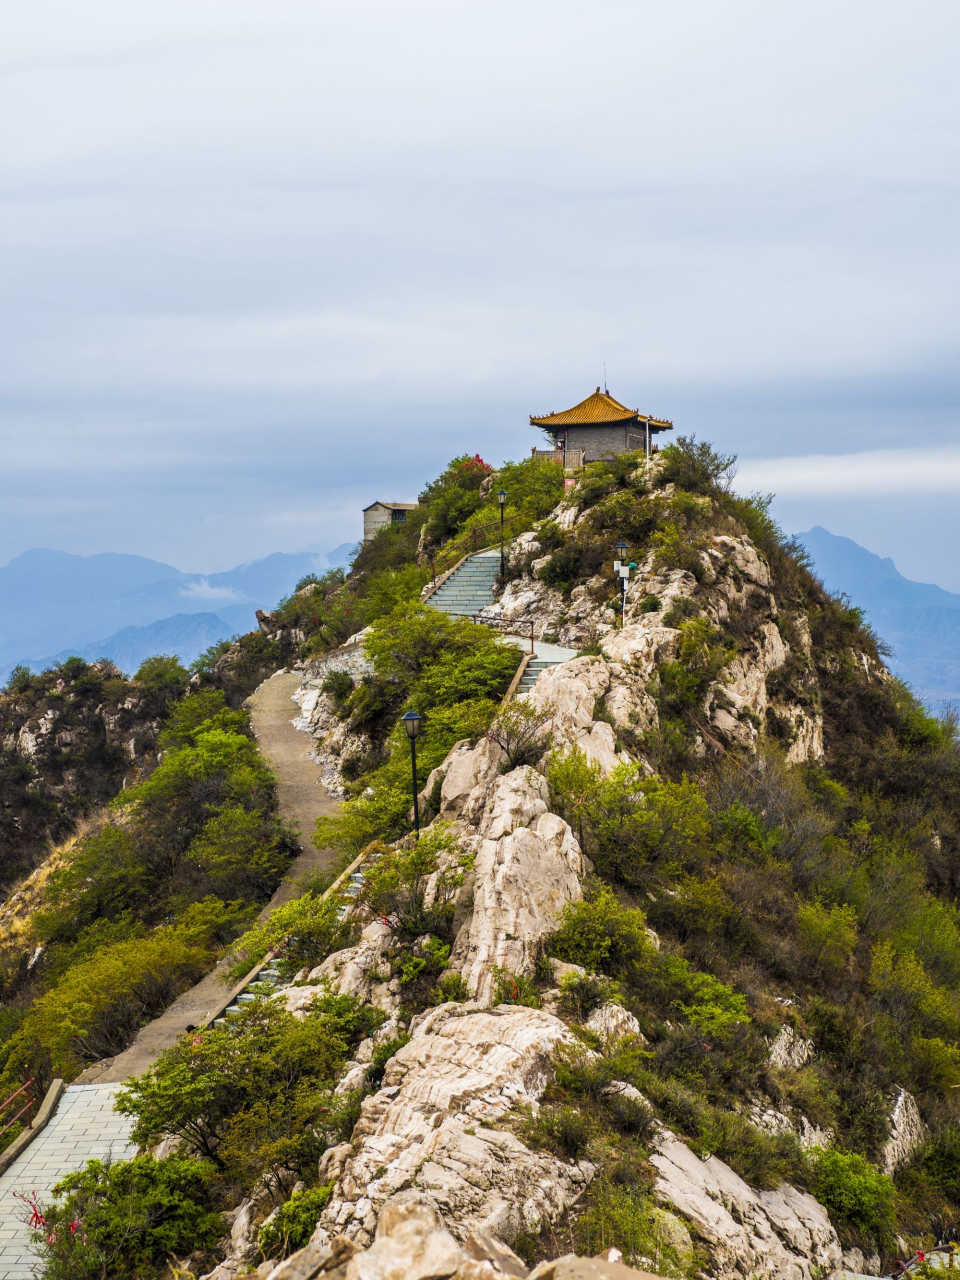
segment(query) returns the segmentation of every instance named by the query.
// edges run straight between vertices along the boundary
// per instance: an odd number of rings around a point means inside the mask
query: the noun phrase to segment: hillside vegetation
[[[140,781],[120,791],[109,807],[90,814],[79,833],[59,847],[21,893],[30,910],[25,915],[15,897],[0,916],[0,1094],[6,1096],[29,1074],[44,1088],[55,1075],[72,1080],[85,1066],[126,1049],[140,1027],[209,969],[224,946],[242,931],[279,882],[297,846],[277,818],[274,780],[252,741],[247,712],[227,710],[222,691],[185,692],[187,674],[182,671],[172,693],[168,691],[158,743],[162,756]],[[48,677],[31,678],[42,688]]]
[[[302,1247],[331,1202],[363,1095],[376,1093],[416,1014],[475,994],[457,942],[474,917],[479,819],[443,817],[441,791],[452,748],[486,744],[507,779],[545,793],[593,865],[580,900],[569,900],[533,948],[531,964],[493,973],[493,1003],[552,1010],[571,1030],[537,1115],[517,1111],[500,1122],[546,1161],[590,1161],[596,1176],[565,1220],[512,1240],[528,1260],[565,1250],[571,1233],[583,1252],[618,1243],[633,1260],[677,1277],[724,1270],[702,1239],[665,1241],[652,1163],[663,1124],[701,1156],[721,1159],[757,1189],[798,1185],[824,1205],[843,1243],[889,1264],[905,1242],[925,1245],[960,1233],[960,757],[955,724],[930,717],[884,668],[882,648],[857,611],[826,592],[760,501],[730,491],[730,459],[682,438],[648,470],[639,454],[591,465],[563,505],[560,469],[528,461],[493,473],[478,459],[458,458],[424,493],[421,508],[362,547],[351,572],[301,583],[254,637],[205,663],[202,687],[168,710],[160,766],[117,800],[111,820],[77,840],[51,875],[28,938],[47,947],[38,985],[11,1001],[5,1053],[9,1080],[22,1063],[80,1064],[237,934],[282,870],[289,847],[274,815],[272,788],[223,675],[251,654],[321,659],[364,626],[370,669],[360,676],[325,668],[324,713],[345,742],[343,812],[318,833],[342,852],[377,851],[352,915],[311,889],[235,942],[240,966],[274,946],[288,975],[301,981],[332,952],[355,946],[352,995],[323,987],[294,1018],[280,1000],[255,1001],[217,1030],[184,1042],[129,1088],[124,1101],[144,1145],[176,1133],[194,1167],[177,1220],[196,1222],[196,1245],[217,1251],[206,1215],[248,1196],[262,1225],[256,1261]],[[562,709],[533,699],[499,708],[520,655],[485,628],[432,613],[418,603],[433,550],[499,518],[494,489],[504,485],[518,530],[502,600],[529,600],[560,636],[578,634],[577,679],[612,691],[591,701],[588,718],[618,755],[603,766],[570,733]],[[46,1275],[160,1275],[165,1256],[141,1230],[138,1268],[108,1243],[133,1194],[115,1174],[94,1171],[68,1191],[63,1210],[105,1223],[98,1270],[63,1236]],[[609,565],[620,537],[639,567],[627,621],[655,654],[648,678],[616,648],[617,586]],[[411,706],[424,716],[421,777],[429,827],[417,845],[410,837],[409,747],[396,721]],[[904,1089],[916,1101],[923,1127],[896,1160],[890,1154],[891,1117]],[[80,989],[108,992],[76,1039],[59,1035]],[[619,1005],[640,1030],[611,1040],[586,1024],[597,1011]],[[166,1163],[141,1156],[139,1205],[162,1198]],[[133,946],[150,973],[134,996],[117,985]],[[385,942],[358,942],[358,924],[389,922]],[[757,585],[740,567],[748,551],[770,585]],[[750,682],[762,715],[733,693]],[[185,1252],[186,1226],[168,1247]],[[148,966],[165,953],[162,977]]]

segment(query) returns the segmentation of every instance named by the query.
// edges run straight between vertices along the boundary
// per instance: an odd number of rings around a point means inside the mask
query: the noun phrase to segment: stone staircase
[[[538,654],[528,662],[516,691],[517,695],[530,691],[534,686],[541,672],[564,661],[569,660],[565,657],[542,657]]]
[[[486,550],[468,558],[446,578],[438,588],[427,597],[426,603],[431,607],[452,614],[475,614],[494,601],[492,589],[499,574],[500,562],[500,550]]]

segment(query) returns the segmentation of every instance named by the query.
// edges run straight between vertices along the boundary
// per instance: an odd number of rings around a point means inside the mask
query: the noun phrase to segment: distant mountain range
[[[29,550],[0,569],[0,683],[18,662],[40,670],[75,654],[92,661],[105,656],[131,675],[145,658],[158,653],[176,654],[187,665],[215,642],[253,629],[256,609],[272,610],[305,574],[348,563],[356,545],[347,543],[335,548],[313,547],[294,553],[279,553],[217,574],[192,574],[144,557],[112,553],[84,557],[45,549]],[[891,559],[877,556],[850,539],[817,526],[798,536],[828,590],[848,596],[893,651],[888,665],[934,710],[945,702],[960,702],[960,596],[935,585],[914,582],[901,575]]]
[[[112,553],[84,557],[44,548],[25,552],[0,569],[0,679],[5,679],[12,667],[20,662],[40,670],[75,654],[90,660],[107,656],[130,675],[146,657],[159,653],[175,654],[187,664],[216,641],[254,628],[256,609],[272,610],[305,574],[349,563],[355,545],[346,543],[332,549],[313,547],[297,553],[278,553],[215,575],[192,574],[144,557]]]
[[[944,702],[960,702],[960,596],[935,585],[913,582],[899,573],[892,559],[878,556],[851,540],[818,526],[796,536],[812,559],[816,572],[830,592],[845,594],[853,604],[862,608],[868,621],[893,652],[887,663],[931,709],[939,709]]]

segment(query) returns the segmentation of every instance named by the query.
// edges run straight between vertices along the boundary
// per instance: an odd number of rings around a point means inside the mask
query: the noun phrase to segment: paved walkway
[[[258,918],[262,920],[297,892],[297,883],[327,864],[334,855],[315,848],[311,838],[317,817],[336,814],[337,803],[323,787],[318,766],[305,755],[312,741],[292,726],[299,709],[291,699],[301,679],[298,673],[280,672],[263,683],[248,700],[253,727],[261,752],[277,777],[278,803],[283,821],[299,830],[303,850]],[[230,963],[225,958],[195,986],[179,997],[163,1014],[140,1030],[133,1044],[116,1058],[103,1060],[86,1069],[76,1080],[79,1084],[121,1082],[144,1071],[189,1028],[201,1024],[227,992],[220,976]]]
[[[65,1174],[81,1167],[89,1159],[111,1156],[115,1159],[129,1158],[136,1150],[128,1141],[132,1120],[113,1111],[113,1097],[119,1085],[67,1086],[57,1109],[48,1124],[0,1179],[0,1280],[25,1280],[39,1272],[39,1261],[30,1246],[30,1230],[25,1221],[29,1214],[27,1207],[12,1194],[16,1191],[26,1195],[36,1192],[41,1204],[48,1200],[50,1190]]]

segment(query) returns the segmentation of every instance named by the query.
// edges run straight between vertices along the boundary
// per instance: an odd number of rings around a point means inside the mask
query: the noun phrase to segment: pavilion
[[[542,452],[555,456],[562,452],[564,466],[576,465],[578,453],[580,464],[611,457],[623,452],[643,449],[648,455],[657,449],[651,439],[658,433],[673,429],[672,422],[642,414],[637,410],[626,407],[598,386],[593,394],[568,410],[539,417],[530,415],[530,424],[545,430],[553,443],[555,449]]]

